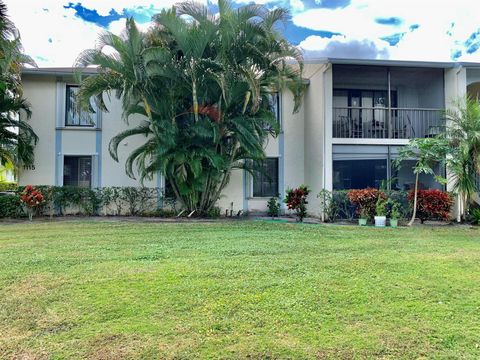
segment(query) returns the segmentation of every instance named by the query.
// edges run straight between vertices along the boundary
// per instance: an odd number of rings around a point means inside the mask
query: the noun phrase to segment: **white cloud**
[[[7,1],[8,11],[10,17],[14,22],[20,31],[22,38],[22,42],[26,53],[34,57],[39,66],[72,66],[74,61],[79,53],[83,50],[93,46],[98,35],[100,28],[94,24],[85,22],[74,15],[74,10],[70,9],[65,9],[58,2],[51,0],[50,1],[34,2],[26,0],[17,0],[15,1]]]
[[[309,55],[330,54],[327,56],[338,56],[338,54],[358,54],[354,57],[370,56],[383,57],[388,56],[393,59],[450,60],[452,50],[462,50],[461,60],[480,61],[480,50],[472,54],[466,54],[464,42],[480,27],[476,14],[480,11],[480,2],[469,0],[458,0],[453,4],[444,0],[368,0],[352,0],[351,4],[343,8],[331,9],[322,8],[308,9],[304,0],[257,0],[256,3],[274,3],[280,5],[289,5],[293,15],[293,22],[298,26],[316,30],[324,30],[343,34],[329,39],[310,35],[299,44]],[[101,15],[106,16],[113,9],[121,14],[125,8],[134,9],[157,9],[173,5],[178,0],[104,0],[100,1],[96,0],[5,0],[10,16],[21,32],[25,51],[34,57],[40,66],[71,66],[79,53],[83,50],[94,46],[98,35],[104,29],[95,24],[86,22],[75,15],[75,9],[65,9],[64,4],[80,2],[85,8],[94,9]],[[396,46],[391,46],[379,38],[392,35],[396,33],[406,33]],[[404,21],[398,26],[381,25],[374,21],[378,18],[389,18],[398,17]],[[124,18],[110,23],[109,30],[119,34],[124,28]],[[151,25],[147,23],[138,26],[145,30]],[[410,25],[419,24],[418,28],[411,32]],[[250,3],[252,0],[236,0],[237,3]]]
[[[343,36],[333,36],[331,39],[323,38],[319,36],[309,36],[298,45],[300,46],[304,52],[306,58],[315,58],[330,57],[347,58],[370,59],[388,58],[388,50],[385,42],[381,41],[361,40],[349,40]]]
[[[25,52],[34,58],[39,66],[72,66],[76,58],[83,50],[95,47],[98,36],[105,29],[91,22],[87,22],[76,16],[74,9],[66,9],[62,6],[68,4],[53,0],[32,1],[28,0],[7,0],[8,14],[20,31]],[[132,2],[127,0],[117,1],[88,1],[83,0],[82,5],[87,8],[95,8],[100,14],[107,15],[112,7],[121,12],[124,7],[131,6]],[[119,33],[125,28],[125,18],[110,23],[109,30],[115,33]],[[151,23],[137,24],[142,30],[146,30]],[[142,2],[135,2],[136,6]],[[150,2],[143,3],[149,6]]]
[[[342,9],[310,9],[294,15],[293,22],[298,26],[316,30],[323,30],[341,33],[345,37],[320,40],[315,38],[305,39],[300,45],[311,52],[324,53],[337,47],[329,45],[332,41],[335,45],[374,42],[379,50],[388,45],[379,38],[401,33],[406,33],[395,46],[387,46],[390,58],[395,59],[450,61],[453,48],[463,50],[463,56],[460,60],[480,61],[480,49],[477,53],[466,55],[464,49],[464,43],[473,32],[477,31],[480,25],[477,17],[472,15],[480,11],[480,3],[469,0],[459,0],[454,3],[441,0],[385,0],[380,3],[374,0],[353,0],[350,5]],[[375,20],[379,18],[389,18],[396,17],[404,21],[398,26],[394,26],[378,24]],[[410,26],[416,24],[420,25],[415,31],[410,31]]]

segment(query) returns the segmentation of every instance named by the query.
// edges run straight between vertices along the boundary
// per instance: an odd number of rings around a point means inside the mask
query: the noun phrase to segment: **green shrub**
[[[12,182],[0,182],[0,192],[15,191],[17,190],[17,184]]]
[[[279,197],[272,197],[268,200],[267,205],[268,211],[268,215],[272,217],[272,218],[277,217],[279,216],[280,208],[280,204],[278,198]]]
[[[164,209],[160,208],[152,211],[147,211],[142,214],[142,216],[149,217],[172,218],[177,216],[175,215],[177,215],[175,211],[171,209]]]
[[[480,208],[475,208],[470,210],[470,213],[472,224],[479,225],[480,225]]]
[[[212,218],[219,218],[221,214],[221,211],[219,207],[212,207],[207,213],[207,217]]]
[[[142,214],[147,209],[151,208],[152,206],[156,206],[157,199],[159,194],[157,188],[137,187],[122,187],[120,193],[120,198],[125,201],[127,205],[129,214],[133,216]]]
[[[14,218],[25,217],[26,215],[20,201],[20,197],[17,193],[12,195],[6,195],[0,196],[0,218]]]
[[[355,217],[355,206],[352,205],[348,197],[348,190],[336,190],[338,191],[333,191],[332,196],[331,208],[330,212],[331,216],[331,221],[342,220],[353,220]]]

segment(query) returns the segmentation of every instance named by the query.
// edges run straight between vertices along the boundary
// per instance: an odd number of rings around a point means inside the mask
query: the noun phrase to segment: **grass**
[[[45,359],[81,358],[103,359],[188,358],[406,358],[480,358],[480,230],[455,227],[382,229],[255,222],[177,224],[101,221],[62,221],[0,225],[0,358]]]

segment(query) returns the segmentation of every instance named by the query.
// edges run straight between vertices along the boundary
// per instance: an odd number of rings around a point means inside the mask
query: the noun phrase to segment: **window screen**
[[[255,176],[253,178],[253,197],[267,197],[278,196],[279,191],[278,180],[278,158],[267,158],[258,163],[260,170],[255,172]]]
[[[63,182],[64,186],[91,187],[92,162],[92,158],[89,156],[64,156],[64,173]]]

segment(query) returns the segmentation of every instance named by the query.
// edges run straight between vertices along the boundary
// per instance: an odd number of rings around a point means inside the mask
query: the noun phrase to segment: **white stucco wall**
[[[311,191],[309,198],[308,212],[313,215],[319,216],[319,203],[316,196],[324,186],[331,191],[332,146],[331,141],[332,127],[331,123],[332,95],[332,69],[330,65],[324,64],[306,64],[304,77],[310,79],[310,84],[305,94],[304,107],[305,120],[304,137],[304,183],[310,187]]]
[[[55,79],[42,77],[29,77],[23,79],[24,97],[30,102],[33,113],[29,123],[39,137],[38,143],[35,149],[35,158],[34,165],[35,169],[20,169],[19,174],[19,185],[33,184],[42,185],[50,185],[54,184],[55,178],[55,121],[56,105],[55,101],[56,91],[56,86]]]
[[[126,159],[130,153],[145,142],[145,137],[142,135],[131,136],[120,143],[118,150],[118,162],[114,161],[108,150],[111,139],[120,132],[139,124],[144,121],[143,117],[139,115],[131,116],[128,120],[128,125],[122,118],[121,101],[112,96],[110,102],[105,95],[106,106],[109,111],[102,114],[102,186],[140,186],[140,178],[135,170],[136,179],[132,179],[126,175],[125,166]],[[152,180],[145,180],[144,185],[148,187],[156,187],[158,183],[155,175]]]

